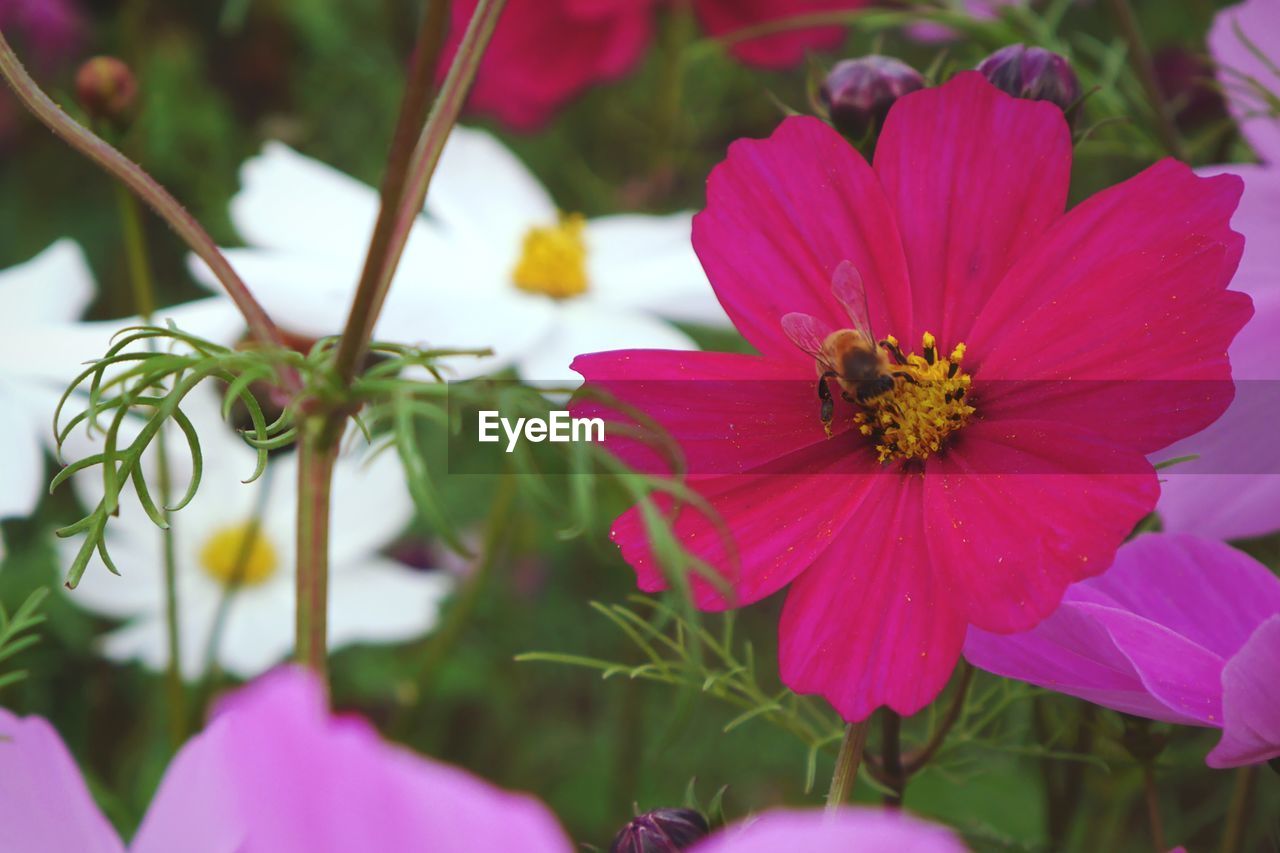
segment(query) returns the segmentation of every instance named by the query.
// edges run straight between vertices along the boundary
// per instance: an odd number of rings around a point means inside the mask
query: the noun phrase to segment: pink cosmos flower
[[[471,110],[494,115],[512,128],[531,131],[548,120],[564,104],[594,84],[622,77],[637,65],[652,39],[655,9],[669,5],[669,0],[508,0],[481,66],[469,101]],[[802,15],[861,7],[867,0],[692,0],[696,17],[712,36],[721,36],[756,25]],[[780,33],[735,44],[730,52],[743,62],[767,68],[779,68],[797,64],[807,51],[835,47],[843,36],[841,28],[826,27]],[[477,5],[477,0],[460,0],[453,5],[451,31],[444,59],[450,60]]]
[[[1197,170],[1199,175],[1236,174],[1244,179],[1244,195],[1231,225],[1246,236],[1246,245],[1233,286],[1253,297],[1256,314],[1230,348],[1234,377],[1241,381],[1234,404],[1216,424],[1155,456],[1166,459],[1198,454],[1200,458],[1168,469],[1159,507],[1166,529],[1230,539],[1260,536],[1280,529],[1280,444],[1274,440],[1274,424],[1280,416],[1280,292],[1280,115],[1269,104],[1266,93],[1280,98],[1280,0],[1251,0],[1217,14],[1208,42],[1218,68],[1218,78],[1246,141],[1251,145],[1263,163],[1218,165]]]
[[[1004,95],[972,71],[942,86],[906,95],[890,110],[871,166],[830,127],[810,117],[789,118],[766,140],[737,141],[709,179],[707,208],[695,218],[693,244],[727,313],[760,356],[629,350],[580,356],[573,365],[591,384],[655,418],[683,448],[692,487],[716,510],[717,521],[688,505],[679,510],[675,530],[685,546],[719,576],[690,578],[697,606],[711,610],[748,605],[790,585],[779,628],[781,677],[796,692],[822,694],[848,720],[861,720],[882,704],[912,714],[938,694],[958,659],[967,625],[1003,634],[1029,629],[1054,611],[1067,585],[1105,570],[1134,524],[1155,506],[1159,483],[1145,455],[1203,427],[1224,411],[1232,396],[1227,346],[1251,313],[1248,296],[1227,291],[1243,242],[1227,225],[1241,192],[1238,178],[1199,178],[1180,162],[1164,161],[1065,212],[1072,143],[1061,109]],[[830,436],[820,422],[814,356],[801,348],[804,325],[837,329],[867,326],[915,353],[891,360],[897,378],[865,405],[834,399]],[[664,589],[670,577],[654,559],[638,508],[618,518],[611,532],[645,592]],[[651,468],[655,457],[616,432],[610,445],[624,460]],[[865,305],[855,304],[854,279],[865,289]]]
[[[964,656],[976,666],[1126,713],[1168,722],[1222,728],[1222,738],[1206,760],[1211,767],[1229,767],[1266,761],[1280,755],[1280,579],[1253,558],[1215,541],[1182,534],[1149,534],[1122,546],[1107,573],[1069,588],[1059,609],[1032,631],[1005,637],[971,628],[965,645]]]
[[[223,702],[209,726],[181,749],[169,767],[129,849],[135,853],[317,853],[374,850],[384,853],[490,853],[514,849],[526,853],[571,853],[575,848],[548,809],[532,797],[504,792],[467,773],[383,742],[363,719],[329,716],[319,684],[301,669],[285,668],[264,677]],[[6,848],[32,853],[123,853],[125,846],[93,801],[71,756],[53,728],[40,717],[20,718],[0,708],[0,836]],[[695,848],[702,853],[751,853],[800,848],[817,853],[890,848],[908,853],[960,853],[964,849],[950,831],[901,814],[850,808],[826,817],[820,813],[775,812],[726,830]]]

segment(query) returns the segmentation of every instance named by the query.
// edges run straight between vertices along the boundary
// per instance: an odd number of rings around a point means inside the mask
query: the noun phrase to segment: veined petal
[[[6,846],[29,853],[124,853],[124,847],[110,823],[97,807],[74,760],[52,726],[39,717],[19,717],[0,707],[0,821]]]
[[[1065,210],[1071,162],[1071,136],[1061,110],[1053,104],[1014,98],[996,89],[977,72],[963,72],[942,86],[920,90],[898,100],[890,111],[876,148],[874,168],[894,210],[912,285],[915,327],[890,330],[903,340],[913,341],[924,332],[933,332],[947,348],[965,340],[978,353],[983,345],[981,336],[969,334],[1004,275]]]
[[[828,125],[811,117],[786,118],[766,140],[739,140],[731,145],[726,160],[716,167],[708,180],[706,209],[694,217],[693,243],[718,297],[739,332],[764,355],[809,365],[813,359],[800,352],[782,330],[781,317],[790,312],[806,312],[839,327],[848,323],[848,316],[831,291],[832,275],[841,261],[851,260],[865,282],[873,329],[881,336],[912,328],[911,294],[905,261],[892,209],[876,175],[854,148]]]
[[[779,627],[780,674],[784,683],[796,692],[822,694],[848,722],[866,719],[878,706],[886,705],[905,716],[917,712],[941,691],[959,658],[965,630],[964,612],[954,605],[955,591],[948,573],[937,565],[929,552],[922,510],[925,502],[923,477],[872,477],[877,493],[868,497],[855,517],[836,532],[832,544],[790,587]]]
[[[1154,505],[1159,492],[1155,474],[1144,458],[1088,431],[1051,422],[978,420],[965,428],[952,448],[929,460],[925,479],[925,537],[939,573],[945,573],[957,607],[971,623],[988,630],[1007,632],[1027,630],[1054,611],[1069,584],[1106,570],[1116,549]]]

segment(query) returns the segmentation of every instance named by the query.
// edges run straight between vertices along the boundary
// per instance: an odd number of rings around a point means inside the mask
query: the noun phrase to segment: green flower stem
[[[243,315],[252,335],[264,346],[284,346],[281,333],[200,224],[174,197],[141,168],[116,149],[70,117],[41,90],[22,65],[6,40],[0,34],[0,72],[23,104],[34,116],[68,144],[118,180],[166,221],[195,254],[205,261]],[[287,372],[281,379],[291,391],[299,390],[301,381],[295,373]]]
[[[1258,769],[1258,765],[1248,765],[1236,769],[1235,780],[1219,850],[1223,853],[1238,853],[1242,848],[1245,832],[1247,816]]]
[[[653,173],[657,183],[665,190],[672,184],[674,167],[679,159],[681,109],[684,91],[686,51],[696,34],[694,15],[690,0],[682,0],[671,8],[664,23],[661,71],[654,116],[655,136]]]
[[[346,385],[354,378],[367,350],[374,326],[407,243],[411,229],[424,206],[430,182],[447,139],[459,115],[506,0],[480,0],[466,31],[443,84],[418,138],[409,162],[408,175],[384,253],[374,272],[362,277],[339,347],[335,363],[339,379]],[[337,440],[332,426],[327,438]]]
[[[1153,762],[1149,761],[1143,764],[1144,791],[1153,849],[1159,853],[1164,853],[1168,848],[1165,841],[1165,835],[1159,802],[1159,794],[1156,781]]]
[[[847,802],[854,786],[862,760],[870,723],[870,719],[848,724],[841,744],[827,797],[826,806],[827,811],[834,811]]]
[[[162,538],[165,593],[165,621],[168,658],[165,681],[168,697],[167,708],[171,742],[175,748],[185,740],[187,724],[187,699],[181,673],[181,646],[179,625],[175,543],[172,528],[167,527],[159,531]],[[134,306],[145,324],[150,324],[155,310],[154,288],[147,247],[137,199],[122,185],[117,184],[116,192]],[[156,437],[157,495],[166,524],[170,518],[169,506],[172,494],[172,480],[167,453],[165,430],[161,429]],[[149,340],[148,344],[154,351],[154,340]]]
[[[959,664],[961,672],[960,681],[944,716],[926,744],[904,762],[904,774],[907,779],[921,770],[930,762],[943,745],[948,734],[961,717],[970,686],[973,678],[974,668],[963,659]]]
[[[327,684],[327,621],[329,524],[332,475],[338,451],[337,442],[321,441],[323,423],[314,419],[301,425],[298,449],[298,486],[296,596],[296,639],[295,652],[297,662],[311,669]]]
[[[1109,0],[1113,16],[1127,44],[1130,63],[1134,72],[1143,88],[1155,117],[1155,127],[1161,142],[1170,154],[1185,162],[1188,157],[1170,113],[1167,101],[1160,90],[1151,55],[1145,43],[1138,21],[1128,0]]]

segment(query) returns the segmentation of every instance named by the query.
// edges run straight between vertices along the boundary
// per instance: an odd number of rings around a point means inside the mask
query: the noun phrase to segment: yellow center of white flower
[[[586,220],[581,214],[565,214],[556,225],[531,227],[524,237],[521,256],[512,273],[513,282],[518,289],[559,299],[565,299],[580,295],[588,289],[586,258],[587,253],[584,235]]]
[[[907,374],[912,379],[898,378],[890,391],[863,401],[854,419],[863,435],[873,438],[881,462],[911,459],[924,459],[941,449],[947,437],[964,426],[975,412],[969,397],[972,376],[959,370],[966,349],[963,343],[957,345],[948,357],[940,357],[934,336],[926,332],[923,337],[921,354],[906,355],[906,365],[895,366],[894,370]],[[887,341],[896,347],[898,342],[890,336]]]
[[[205,540],[200,552],[200,565],[211,577],[228,587],[254,586],[263,583],[279,570],[279,560],[275,549],[261,531],[260,526],[252,522],[224,527],[216,531]]]

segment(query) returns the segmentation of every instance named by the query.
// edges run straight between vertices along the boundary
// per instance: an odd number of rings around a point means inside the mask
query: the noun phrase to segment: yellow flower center
[[[584,232],[586,221],[581,214],[562,215],[557,225],[530,228],[524,237],[521,256],[512,274],[515,287],[525,291],[562,299],[580,295],[588,289]]]
[[[206,540],[200,552],[200,565],[211,577],[228,587],[237,587],[258,585],[269,579],[280,568],[276,550],[260,530],[260,525],[250,522],[227,527],[217,531]]]
[[[923,460],[940,450],[948,436],[963,427],[975,412],[969,397],[972,376],[959,370],[966,349],[963,343],[957,345],[948,357],[941,357],[934,336],[926,332],[923,336],[921,354],[906,355],[906,364],[895,366],[894,370],[909,375],[896,379],[892,390],[864,401],[854,419],[863,435],[873,438],[881,462],[915,459]],[[896,347],[898,342],[890,336],[887,341]]]

